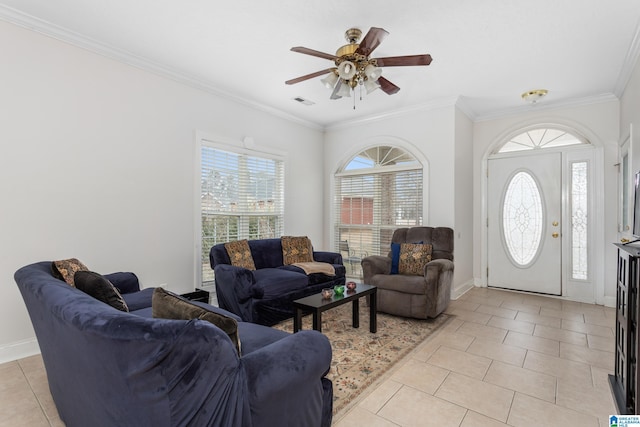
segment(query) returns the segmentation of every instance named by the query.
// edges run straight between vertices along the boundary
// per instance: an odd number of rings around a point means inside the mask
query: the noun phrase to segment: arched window
[[[421,225],[423,216],[423,166],[414,156],[402,149],[391,146],[376,146],[365,150],[352,158],[335,176],[336,185],[334,206],[336,251],[342,252],[348,276],[360,277],[361,273],[360,259],[368,255],[386,255],[390,248],[391,236],[397,227]]]
[[[512,138],[496,151],[499,153],[503,153],[517,151],[531,150],[582,144],[589,143],[570,133],[559,129],[549,128],[538,128],[521,133]]]

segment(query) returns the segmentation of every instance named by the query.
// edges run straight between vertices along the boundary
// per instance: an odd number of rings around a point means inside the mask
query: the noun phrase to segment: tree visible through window
[[[257,156],[252,154],[227,151],[203,144],[201,148],[201,217],[202,279],[203,283],[213,280],[213,271],[210,267],[208,255],[211,248],[215,244],[244,239],[274,238],[281,235],[283,226],[284,206],[283,199],[284,173],[282,160]]]
[[[348,276],[358,277],[362,274],[360,260],[367,255],[386,255],[389,251],[392,234],[395,229],[404,226],[410,227],[422,224],[423,214],[423,176],[422,165],[412,155],[401,149],[390,146],[378,146],[363,151],[349,161],[343,169],[336,174],[335,229],[336,250],[342,253]]]

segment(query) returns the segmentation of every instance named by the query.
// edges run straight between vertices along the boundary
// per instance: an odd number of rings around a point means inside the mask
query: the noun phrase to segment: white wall
[[[424,198],[426,207],[422,224],[432,226],[445,226],[453,228],[456,233],[460,232],[460,237],[455,240],[456,270],[460,254],[460,261],[471,263],[471,244],[472,240],[471,223],[471,148],[471,122],[451,105],[434,108],[425,108],[398,116],[329,129],[325,135],[325,191],[327,200],[333,200],[334,174],[342,165],[366,147],[388,143],[400,146],[418,157],[425,164],[424,173],[425,181]],[[454,279],[454,286],[472,279],[470,268],[462,267],[460,272],[456,271]],[[333,224],[330,212],[331,207],[328,203],[325,207],[325,236],[333,236],[332,229]],[[468,157],[459,167],[458,156],[464,157],[465,151]],[[466,210],[466,214],[462,210],[458,216],[456,210],[460,207]]]
[[[77,257],[91,269],[103,273],[115,271],[135,271],[144,287],[166,283],[171,290],[181,292],[193,290],[195,280],[194,251],[199,240],[194,238],[195,130],[234,140],[252,136],[257,147],[286,152],[286,202],[285,233],[309,235],[317,248],[322,249],[323,195],[322,132],[118,62],[13,25],[0,21],[0,49],[2,53],[0,107],[0,281],[0,362],[16,358],[37,350],[29,318],[12,275],[21,266],[38,261]]]
[[[635,67],[632,73],[629,81],[621,98],[621,113],[620,128],[621,144],[628,137],[632,129],[632,158],[631,171],[635,174],[640,168],[640,104],[638,100],[640,99],[640,62],[638,62]]]
[[[483,228],[482,199],[485,189],[486,156],[497,143],[504,142],[505,135],[531,125],[558,124],[572,128],[585,137],[601,151],[603,162],[604,173],[603,193],[596,195],[604,197],[596,214],[600,218],[604,217],[604,230],[600,240],[605,244],[603,258],[595,261],[601,263],[601,277],[597,280],[605,282],[599,284],[604,290],[604,301],[600,295],[600,302],[615,302],[615,286],[616,268],[615,247],[609,243],[616,241],[617,225],[617,162],[617,150],[619,138],[619,102],[615,99],[578,107],[553,109],[537,109],[532,106],[530,112],[524,114],[492,120],[478,122],[474,123],[474,149],[473,154],[474,180],[474,276],[477,283],[487,285],[481,270],[486,258],[486,250],[482,236]]]
[[[455,202],[454,206],[455,224],[455,272],[453,293],[454,298],[473,284],[473,158],[473,122],[457,108],[455,114],[455,158],[454,162],[455,184],[454,188]]]

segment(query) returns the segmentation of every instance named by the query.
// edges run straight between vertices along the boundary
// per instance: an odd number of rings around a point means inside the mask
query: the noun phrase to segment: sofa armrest
[[[122,294],[127,294],[140,291],[140,287],[138,277],[134,273],[130,272],[114,272],[116,273],[107,274],[103,276],[112,283],[118,290]]]
[[[428,317],[435,317],[440,313],[446,309],[450,301],[451,289],[453,279],[454,265],[453,261],[446,259],[437,259],[428,263],[425,267],[425,274],[426,292],[431,302],[427,310]]]
[[[338,253],[334,252],[322,251],[313,251],[313,257],[314,261],[319,262],[325,262],[331,264],[336,264],[343,265],[342,255]]]
[[[426,264],[425,269],[425,278],[428,284],[431,280],[432,281],[436,280],[445,273],[452,273],[454,269],[454,265],[453,261],[446,259],[437,259],[433,260]]]
[[[251,270],[226,264],[219,264],[214,267],[216,292],[218,301],[220,307],[233,313],[241,317],[243,321],[252,322],[253,318],[252,311],[252,298],[261,298],[263,294],[263,290],[256,286],[256,280]]]
[[[247,377],[247,382],[250,393],[250,403],[253,422],[262,422],[266,426],[276,420],[280,420],[282,426],[318,425],[323,405],[323,389],[321,378],[330,370],[332,352],[329,340],[319,332],[307,330],[293,334],[246,355],[241,358]]]
[[[364,282],[368,283],[370,278],[377,274],[390,274],[391,268],[391,258],[386,256],[376,255],[372,255],[364,258],[361,262],[363,273]]]

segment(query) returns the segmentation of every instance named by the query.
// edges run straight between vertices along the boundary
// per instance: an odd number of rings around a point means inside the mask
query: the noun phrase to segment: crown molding
[[[445,98],[435,99],[428,102],[414,105],[367,116],[359,119],[345,121],[332,123],[325,126],[325,131],[331,131],[344,129],[363,125],[381,121],[396,117],[400,117],[417,111],[432,110],[455,106],[459,97],[447,97]]]
[[[180,70],[157,63],[122,49],[117,48],[43,20],[0,4],[0,20],[22,27],[108,58],[128,65],[192,87],[231,101],[316,130],[323,130],[322,125],[303,119],[267,105],[244,98],[221,89],[204,80],[189,75]]]
[[[476,122],[481,122],[516,116],[534,112],[555,110],[563,108],[571,108],[584,106],[615,101],[619,101],[619,99],[614,93],[605,93],[603,94],[555,102],[551,102],[537,103],[533,105],[529,104],[502,110],[491,112],[483,115],[479,115],[473,120]]]
[[[617,80],[614,90],[614,94],[619,98],[621,98],[631,77],[639,56],[640,56],[640,21],[639,21],[635,31],[634,36],[631,42],[625,57],[622,68]]]

